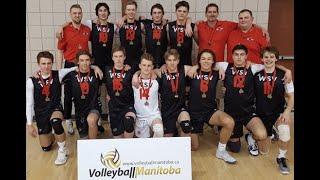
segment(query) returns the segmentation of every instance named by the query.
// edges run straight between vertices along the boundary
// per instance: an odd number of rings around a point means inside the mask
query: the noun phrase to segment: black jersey
[[[184,69],[184,67],[180,67],[178,73],[163,74],[165,73],[161,74],[159,93],[161,94],[161,112],[162,116],[165,116],[175,112],[181,110],[181,108],[185,107],[185,102],[186,98],[185,95],[186,79]],[[172,80],[174,84],[174,87],[176,87],[176,81],[178,77],[178,86],[177,93],[173,92],[172,88],[171,81]],[[174,96],[178,95],[178,97],[177,98]]]
[[[58,71],[54,70],[52,70],[52,75],[51,73],[52,78],[50,82],[49,81],[50,77],[43,79],[46,85],[50,84],[49,93],[50,91],[48,98],[51,100],[47,101],[44,99],[46,99],[46,95],[42,94],[43,86],[41,82],[40,78],[37,78],[31,77],[33,83],[34,89],[34,108],[35,114],[36,116],[41,115],[46,115],[61,104],[61,84],[59,80],[59,78]]]
[[[166,27],[162,23],[158,24],[152,22],[154,21],[147,19],[143,21],[145,28],[146,35],[145,38],[146,49],[147,53],[149,53],[154,57],[155,61],[154,66],[155,64],[155,68],[158,68],[162,66],[165,62],[164,57],[163,57],[167,49],[168,43]]]
[[[257,73],[254,78],[255,85],[256,99],[256,110],[258,115],[261,116],[266,116],[270,115],[279,114],[283,112],[284,111],[285,99],[284,95],[285,93],[285,85],[282,79],[284,78],[285,72],[277,68],[275,68],[276,73],[274,85],[272,93],[272,98],[268,98],[268,95],[265,95],[264,90],[265,92],[264,82],[267,82],[271,84],[273,78],[273,73],[267,73],[267,79],[264,75],[265,71],[263,70]]]
[[[107,23],[107,25],[100,25],[92,22],[92,29],[90,38],[92,43],[92,52],[94,59],[94,64],[98,65],[100,67],[107,66],[105,65],[112,66],[113,62],[111,54],[113,44],[114,30],[114,24],[110,23]]]
[[[95,77],[95,74],[93,70],[90,70],[90,74],[91,75],[87,76],[88,73],[80,73],[80,77],[78,76],[78,72],[74,71],[70,72],[65,79],[69,79],[72,86],[72,96],[74,100],[75,106],[75,113],[77,117],[83,117],[87,115],[90,111],[90,110],[94,109],[98,110],[100,106],[100,103],[98,99],[99,81],[100,80]],[[89,90],[87,94],[83,94],[82,94],[80,83],[85,81],[88,82],[89,86]],[[82,98],[83,95],[86,97],[83,100]]]
[[[121,108],[131,106],[133,107],[134,103],[134,100],[132,87],[131,83],[133,74],[133,70],[125,71],[123,73],[121,77],[121,71],[123,70],[115,70],[115,73],[113,73],[113,67],[106,67],[106,75],[105,73],[106,79],[106,84],[107,92],[111,99],[110,98],[109,104],[109,108]],[[113,85],[114,87],[113,79],[115,78],[119,79],[121,78],[120,90],[114,90]],[[116,96],[117,93],[120,96]]]
[[[198,74],[195,78],[190,80],[190,94],[189,107],[189,111],[190,115],[194,115],[197,116],[209,111],[211,111],[217,108],[216,99],[216,87],[219,77],[218,72],[216,71],[212,71],[212,75],[209,77],[209,72],[201,72],[201,76],[199,71],[198,69]],[[207,92],[205,94],[205,98],[203,98],[203,93],[200,89],[201,79],[206,80],[208,80],[208,77],[209,79],[208,88]]]
[[[141,32],[142,34],[140,21],[136,21],[133,23],[127,23],[127,21],[125,21],[124,25],[120,28],[119,33],[120,38],[121,46],[125,48],[126,52],[126,57],[125,64],[129,64],[130,66],[139,64],[140,58],[142,54],[142,37]]]
[[[185,26],[181,25],[177,25],[176,21],[173,21],[168,23],[169,29],[170,47],[177,50],[179,52],[180,58],[180,66],[183,65],[192,65],[192,61],[191,56],[193,40],[192,37],[189,37],[185,36]],[[194,30],[195,23],[191,23],[192,30]]]
[[[234,70],[234,64],[229,63],[225,73],[224,85],[226,89],[226,91],[224,99],[224,111],[229,114],[242,116],[240,115],[246,115],[255,111],[254,106],[254,97],[255,99],[254,90],[254,76],[252,73],[251,67],[245,69],[245,67],[236,67],[236,70]]]

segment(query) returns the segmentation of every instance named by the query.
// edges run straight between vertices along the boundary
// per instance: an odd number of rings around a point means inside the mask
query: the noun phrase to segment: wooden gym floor
[[[210,180],[215,179],[220,180],[257,180],[255,179],[264,180],[285,180],[294,179],[294,123],[292,123],[290,144],[287,156],[291,171],[289,175],[284,175],[280,174],[277,164],[275,159],[278,153],[278,147],[276,143],[271,143],[270,152],[266,155],[261,155],[254,157],[249,155],[247,149],[247,145],[243,137],[241,139],[242,145],[240,153],[231,153],[231,155],[237,159],[237,163],[234,165],[227,164],[223,161],[216,158],[215,153],[217,147],[218,137],[214,132],[212,128],[206,126],[204,129],[204,134],[200,138],[200,148],[197,152],[192,152],[192,180]],[[66,164],[61,166],[53,165],[57,154],[57,144],[55,143],[52,150],[49,152],[43,152],[39,144],[38,138],[33,138],[27,134],[26,137],[26,176],[28,180],[67,180],[77,180],[77,162],[76,141],[79,137],[76,130],[73,136],[67,135],[67,146],[70,152],[69,158]],[[111,138],[107,122],[104,120],[105,133],[98,138]]]

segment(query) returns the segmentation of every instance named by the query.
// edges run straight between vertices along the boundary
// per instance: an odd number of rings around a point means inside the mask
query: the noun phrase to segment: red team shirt
[[[91,32],[90,28],[82,24],[81,25],[79,30],[73,27],[71,22],[70,24],[63,29],[63,38],[58,41],[58,49],[63,51],[64,59],[69,62],[73,62],[73,61],[76,57],[76,53],[80,50],[89,50],[88,43],[90,39],[90,32]]]
[[[225,45],[227,42],[230,33],[237,28],[238,24],[238,23],[227,21],[217,21],[216,26],[215,24],[214,28],[208,26],[207,21],[202,21],[204,22],[200,22],[197,26],[198,30],[198,34],[199,40],[198,38],[199,48],[199,52],[205,49],[209,49],[213,51],[215,53],[216,57],[216,61],[219,62],[224,61],[224,57]]]
[[[230,33],[229,38],[227,44],[227,59],[229,63],[233,63],[232,56],[232,50],[234,46],[238,44],[242,44],[246,46],[248,49],[248,53],[247,60],[257,64],[263,64],[260,57],[260,53],[261,49],[269,45],[267,41],[265,36],[263,36],[263,34],[262,30],[253,26],[247,33],[243,32],[238,28]]]

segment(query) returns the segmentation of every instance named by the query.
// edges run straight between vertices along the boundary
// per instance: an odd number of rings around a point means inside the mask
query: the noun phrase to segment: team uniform
[[[228,114],[235,120],[235,124],[233,132],[231,138],[239,138],[243,136],[243,126],[245,126],[249,123],[252,118],[257,117],[255,110],[255,105],[254,82],[254,74],[265,67],[262,65],[256,65],[258,64],[253,65],[248,68],[244,67],[235,67],[233,63],[219,62],[221,63],[217,63],[217,67],[221,66],[225,70],[225,74],[224,85],[226,87],[226,91],[224,99],[224,111]]]
[[[75,66],[74,61],[76,57],[76,53],[80,50],[88,50],[89,52],[88,42],[90,39],[90,29],[88,26],[81,24],[79,30],[73,27],[72,23],[68,24],[65,28],[64,26],[63,33],[64,35],[62,39],[59,39],[58,44],[58,49],[63,51],[63,55],[65,60],[64,68],[68,68],[73,67]],[[71,88],[71,84],[67,81],[65,81],[64,94],[64,118],[66,119],[70,119],[71,117],[72,105]]]
[[[177,25],[177,22],[175,21],[171,21],[173,22],[169,22],[167,26],[167,30],[169,35],[170,44],[169,44],[171,49],[175,49],[179,52],[180,58],[179,57],[180,61],[179,66],[188,65],[192,66],[192,59],[191,55],[192,49],[193,39],[194,38],[185,36],[185,32],[186,26],[184,25]],[[195,24],[193,23],[191,23],[191,27],[193,31],[194,30]]]
[[[131,82],[133,74],[133,70],[124,71],[126,70],[117,70],[112,67],[106,66],[106,84],[107,92],[110,97],[110,100],[108,104],[111,129],[113,135],[118,136],[122,134],[125,130],[124,121],[125,115],[129,112],[135,113],[134,106],[133,92]]]
[[[160,68],[164,63],[165,65],[164,55],[167,49],[168,44],[167,33],[166,27],[161,23],[159,24],[153,22],[152,20],[147,19],[141,22],[145,23],[144,24],[146,34],[145,39],[146,48],[146,52],[151,54],[154,58],[155,62],[154,61],[155,68]]]
[[[53,70],[51,76],[52,77],[45,77],[42,82],[41,78],[30,77],[27,81],[27,90],[26,94],[27,98],[27,105],[26,109],[27,119],[30,123],[32,120],[32,109],[35,113],[35,117],[38,129],[38,135],[51,133],[52,129],[52,124],[51,126],[50,120],[51,116],[54,111],[59,111],[64,112],[61,103],[61,81],[64,76],[69,72],[74,70],[76,68],[70,68],[68,69],[62,69],[58,71]]]
[[[134,23],[129,23],[125,21],[123,26],[119,29],[119,33],[121,46],[125,48],[126,52],[126,59],[124,64],[127,64],[131,66],[134,71],[138,70],[138,66],[142,52],[142,37],[141,33],[142,33],[140,21],[134,21]]]
[[[217,111],[216,96],[216,87],[219,76],[217,71],[205,72],[198,70],[198,75],[193,79],[191,79],[190,86],[190,91],[189,112],[191,120],[192,133],[203,133],[203,127],[204,123],[208,123],[212,115]]]
[[[94,65],[96,65],[103,71],[104,75],[105,73],[106,66],[113,66],[112,54],[111,54],[113,43],[114,33],[115,27],[113,23],[109,23],[109,22],[105,25],[100,25],[102,24],[95,23],[91,20],[88,20],[87,23],[88,26],[91,27],[91,33],[90,40],[92,43],[92,54],[94,58]]]
[[[232,49],[238,44],[242,44],[248,48],[247,60],[252,62],[256,64],[262,64],[262,62],[260,57],[260,53],[261,49],[269,45],[267,41],[265,36],[263,34],[262,30],[254,26],[250,28],[248,32],[242,32],[240,28],[238,28],[230,33],[227,44],[227,59],[229,63],[233,63],[232,54]]]
[[[163,73],[161,75],[160,83],[160,87],[159,91],[161,95],[161,113],[163,122],[164,130],[164,134],[173,133],[175,133],[177,129],[176,128],[176,122],[180,113],[183,111],[186,111],[185,102],[186,98],[185,93],[186,79],[184,69],[184,67],[181,68],[180,67],[178,73],[171,73],[167,74]]]
[[[158,119],[162,120],[161,115],[159,108],[158,95],[159,85],[158,80],[142,79],[142,83],[140,85],[138,89],[134,87],[131,88],[133,88],[134,98],[134,107],[136,111],[136,115],[137,117],[135,127],[135,135],[138,137],[143,138],[150,137],[150,127],[152,127],[152,122],[154,119]]]
[[[86,137],[88,134],[88,129],[87,116],[91,113],[95,113],[99,115],[97,116],[100,116],[101,110],[101,104],[99,100],[98,99],[99,79],[96,78],[93,70],[90,70],[90,73],[82,73],[74,71],[69,73],[66,77],[66,79],[70,81],[72,89],[72,96],[74,100],[75,105],[75,109],[76,123],[80,138]]]
[[[294,92],[294,87],[292,82],[287,84],[283,84],[283,79],[285,72],[275,67],[275,71],[272,73],[267,73],[263,70],[257,73],[254,78],[255,85],[256,99],[256,111],[259,117],[260,117],[266,128],[268,136],[272,136],[272,128],[278,118],[285,108],[285,96],[284,98],[285,93],[290,93]]]

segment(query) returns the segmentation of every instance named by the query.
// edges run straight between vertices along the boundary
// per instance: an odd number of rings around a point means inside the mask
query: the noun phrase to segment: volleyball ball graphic
[[[121,164],[119,152],[118,153],[117,149],[114,149],[114,151],[110,151],[105,154],[106,155],[101,154],[100,160],[103,165],[112,169],[118,168],[120,165]]]

